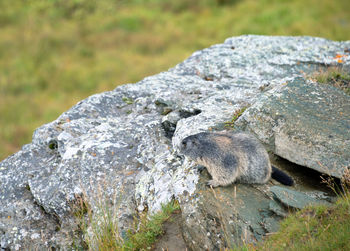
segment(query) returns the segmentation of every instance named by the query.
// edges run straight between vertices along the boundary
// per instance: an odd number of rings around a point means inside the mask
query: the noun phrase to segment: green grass
[[[326,70],[314,73],[311,77],[311,78],[316,80],[319,83],[332,85],[339,89],[343,91],[348,95],[350,95],[350,72],[346,72],[346,71],[338,67],[331,67]]]
[[[164,233],[162,227],[164,222],[170,219],[171,215],[176,211],[181,210],[177,201],[174,201],[162,206],[162,210],[154,215],[151,215],[148,220],[147,215],[142,215],[137,223],[138,230],[134,232],[130,231],[128,236],[128,240],[123,244],[123,248],[127,250],[146,250],[150,249],[155,242],[157,238]]]
[[[251,247],[247,250],[330,250],[350,250],[350,195],[348,194],[347,196],[340,198],[336,204],[330,207],[320,206],[309,207],[289,216],[282,222],[280,231],[256,247]]]
[[[176,211],[181,210],[177,201],[172,201],[167,204],[163,205],[161,211],[149,216],[147,212],[138,214],[135,218],[134,222],[134,226],[124,237],[119,233],[118,226],[118,217],[110,205],[103,200],[100,200],[98,206],[98,212],[93,213],[89,205],[80,198],[77,205],[74,206],[74,215],[78,221],[80,230],[76,235],[84,236],[86,237],[77,239],[74,244],[74,249],[95,250],[149,250],[156,241],[157,237],[163,234],[163,223],[171,218],[171,215]]]
[[[340,187],[333,177],[327,177],[322,180],[338,197],[336,203],[329,205],[308,206],[303,209],[290,214],[281,222],[279,231],[267,237],[256,245],[250,244],[235,249],[233,250],[248,251],[297,250],[305,251],[314,250],[350,250],[350,169],[345,167]]]
[[[270,0],[180,0],[176,1],[166,0],[104,0],[94,1],[74,0],[70,1],[52,0],[14,0],[0,2],[0,160],[19,149],[21,145],[30,142],[32,133],[35,128],[56,118],[63,112],[83,98],[95,93],[113,89],[120,84],[138,81],[147,76],[161,72],[184,60],[195,51],[223,41],[229,37],[244,34],[287,35],[306,35],[319,36],[337,40],[348,40],[350,27],[350,2],[346,0]]]

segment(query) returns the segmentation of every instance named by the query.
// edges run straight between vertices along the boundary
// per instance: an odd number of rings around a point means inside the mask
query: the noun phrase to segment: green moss
[[[231,120],[232,121],[225,122],[225,127],[228,128],[234,129],[234,125],[236,120],[241,116],[248,107],[249,106],[246,106],[236,111],[233,116]]]
[[[314,73],[315,74],[311,77],[313,78],[319,83],[332,85],[340,89],[346,93],[348,95],[350,95],[350,73],[345,71],[342,69],[338,67],[329,67],[331,68],[327,68],[327,70]]]
[[[50,142],[48,144],[49,149],[54,150],[58,148],[58,142],[55,140],[50,140]]]
[[[133,104],[134,103],[133,99],[127,97],[123,97],[122,100],[127,104]]]

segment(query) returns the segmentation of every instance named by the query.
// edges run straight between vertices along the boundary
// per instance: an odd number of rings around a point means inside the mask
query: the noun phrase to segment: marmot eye
[[[185,140],[182,141],[182,146],[186,147],[187,144]]]

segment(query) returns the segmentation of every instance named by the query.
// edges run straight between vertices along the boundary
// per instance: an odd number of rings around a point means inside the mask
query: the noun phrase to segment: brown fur
[[[258,140],[246,133],[231,133],[227,132],[211,133],[203,132],[186,138],[182,141],[181,152],[194,160],[199,164],[205,166],[213,178],[207,183],[213,187],[220,186],[225,186],[238,181],[246,183],[265,183],[271,178],[271,166],[268,155],[264,147],[260,144]]]

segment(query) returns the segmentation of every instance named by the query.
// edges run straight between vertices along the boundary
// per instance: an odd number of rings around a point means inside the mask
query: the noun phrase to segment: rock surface
[[[269,204],[271,200],[269,192],[269,185],[264,185],[256,186],[240,184],[235,186],[221,187],[213,189],[209,189],[205,186],[210,176],[205,171],[201,177],[196,193],[192,196],[190,200],[182,204],[183,224],[183,233],[188,246],[192,250],[220,250],[227,246],[232,247],[239,244],[255,242],[261,240],[264,235],[268,232],[275,232],[278,228],[278,221],[282,218],[275,215],[269,208]]]
[[[164,235],[159,238],[153,248],[154,251],[176,250],[182,251],[180,250],[186,250],[187,246],[183,239],[180,223],[181,221],[181,215],[177,213],[174,213],[170,219],[170,220],[166,221],[163,226],[164,231]]]
[[[238,126],[252,132],[276,154],[297,164],[308,167],[335,177],[341,178],[345,167],[350,167],[350,97],[341,91],[330,85],[314,83],[308,82],[301,78],[297,78],[279,89],[281,90],[266,93],[240,117],[236,124]]]
[[[270,190],[274,195],[277,199],[277,200],[282,202],[285,206],[296,209],[301,209],[307,206],[312,205],[321,205],[319,204],[327,205],[330,203],[329,202],[312,197],[304,193],[298,192],[284,187],[274,186],[270,188]]]
[[[243,116],[248,122],[244,124],[268,145],[278,141],[278,147],[271,147],[281,156],[293,155],[288,148],[294,141],[288,142],[288,147],[281,147],[284,140],[291,139],[286,136],[275,139],[274,131],[263,138],[257,132],[263,127],[248,117],[259,102],[268,102],[270,96],[276,99],[280,96],[288,97],[288,89],[295,95],[302,90],[302,85],[314,85],[305,80],[305,75],[318,69],[337,64],[336,54],[344,54],[345,49],[350,48],[350,42],[334,42],[320,38],[298,37],[243,36],[228,39],[224,43],[196,52],[188,59],[166,72],[146,78],[138,83],[121,86],[112,91],[94,95],[80,102],[56,120],[37,129],[33,135],[33,140],[20,151],[0,163],[0,248],[13,250],[58,248],[69,249],[73,244],[71,234],[77,227],[72,211],[77,200],[82,197],[90,204],[94,211],[98,212],[98,200],[105,199],[117,214],[121,235],[125,235],[137,210],[141,211],[147,207],[150,212],[159,210],[161,204],[175,198],[179,200],[182,211],[183,235],[188,246],[195,250],[208,249],[213,250],[243,242],[253,242],[260,239],[266,232],[275,231],[280,217],[270,211],[271,194],[268,188],[271,184],[260,186],[239,185],[209,190],[198,180],[207,178],[204,171],[201,175],[194,165],[175,153],[183,137],[202,131],[223,128],[225,122],[230,120],[235,112],[244,107],[251,106]],[[344,129],[349,118],[341,118],[337,105],[329,108],[329,125],[344,123]],[[271,126],[276,129],[286,127],[285,117],[275,117],[270,114]],[[335,131],[330,134],[342,147],[348,147],[348,142]],[[318,155],[308,156],[317,164],[316,156],[321,156],[328,144],[320,139],[325,148],[315,148]],[[350,57],[344,57],[342,65],[349,68]],[[322,108],[315,103],[312,112],[318,114]],[[342,155],[343,152],[336,152],[338,148],[334,148],[333,156]],[[318,98],[319,93],[311,94],[308,99]],[[313,87],[306,86],[304,90],[309,92]],[[342,122],[331,121],[340,118]],[[343,115],[350,110],[342,110]],[[333,91],[331,96],[339,94]],[[218,203],[221,199],[227,203]]]

